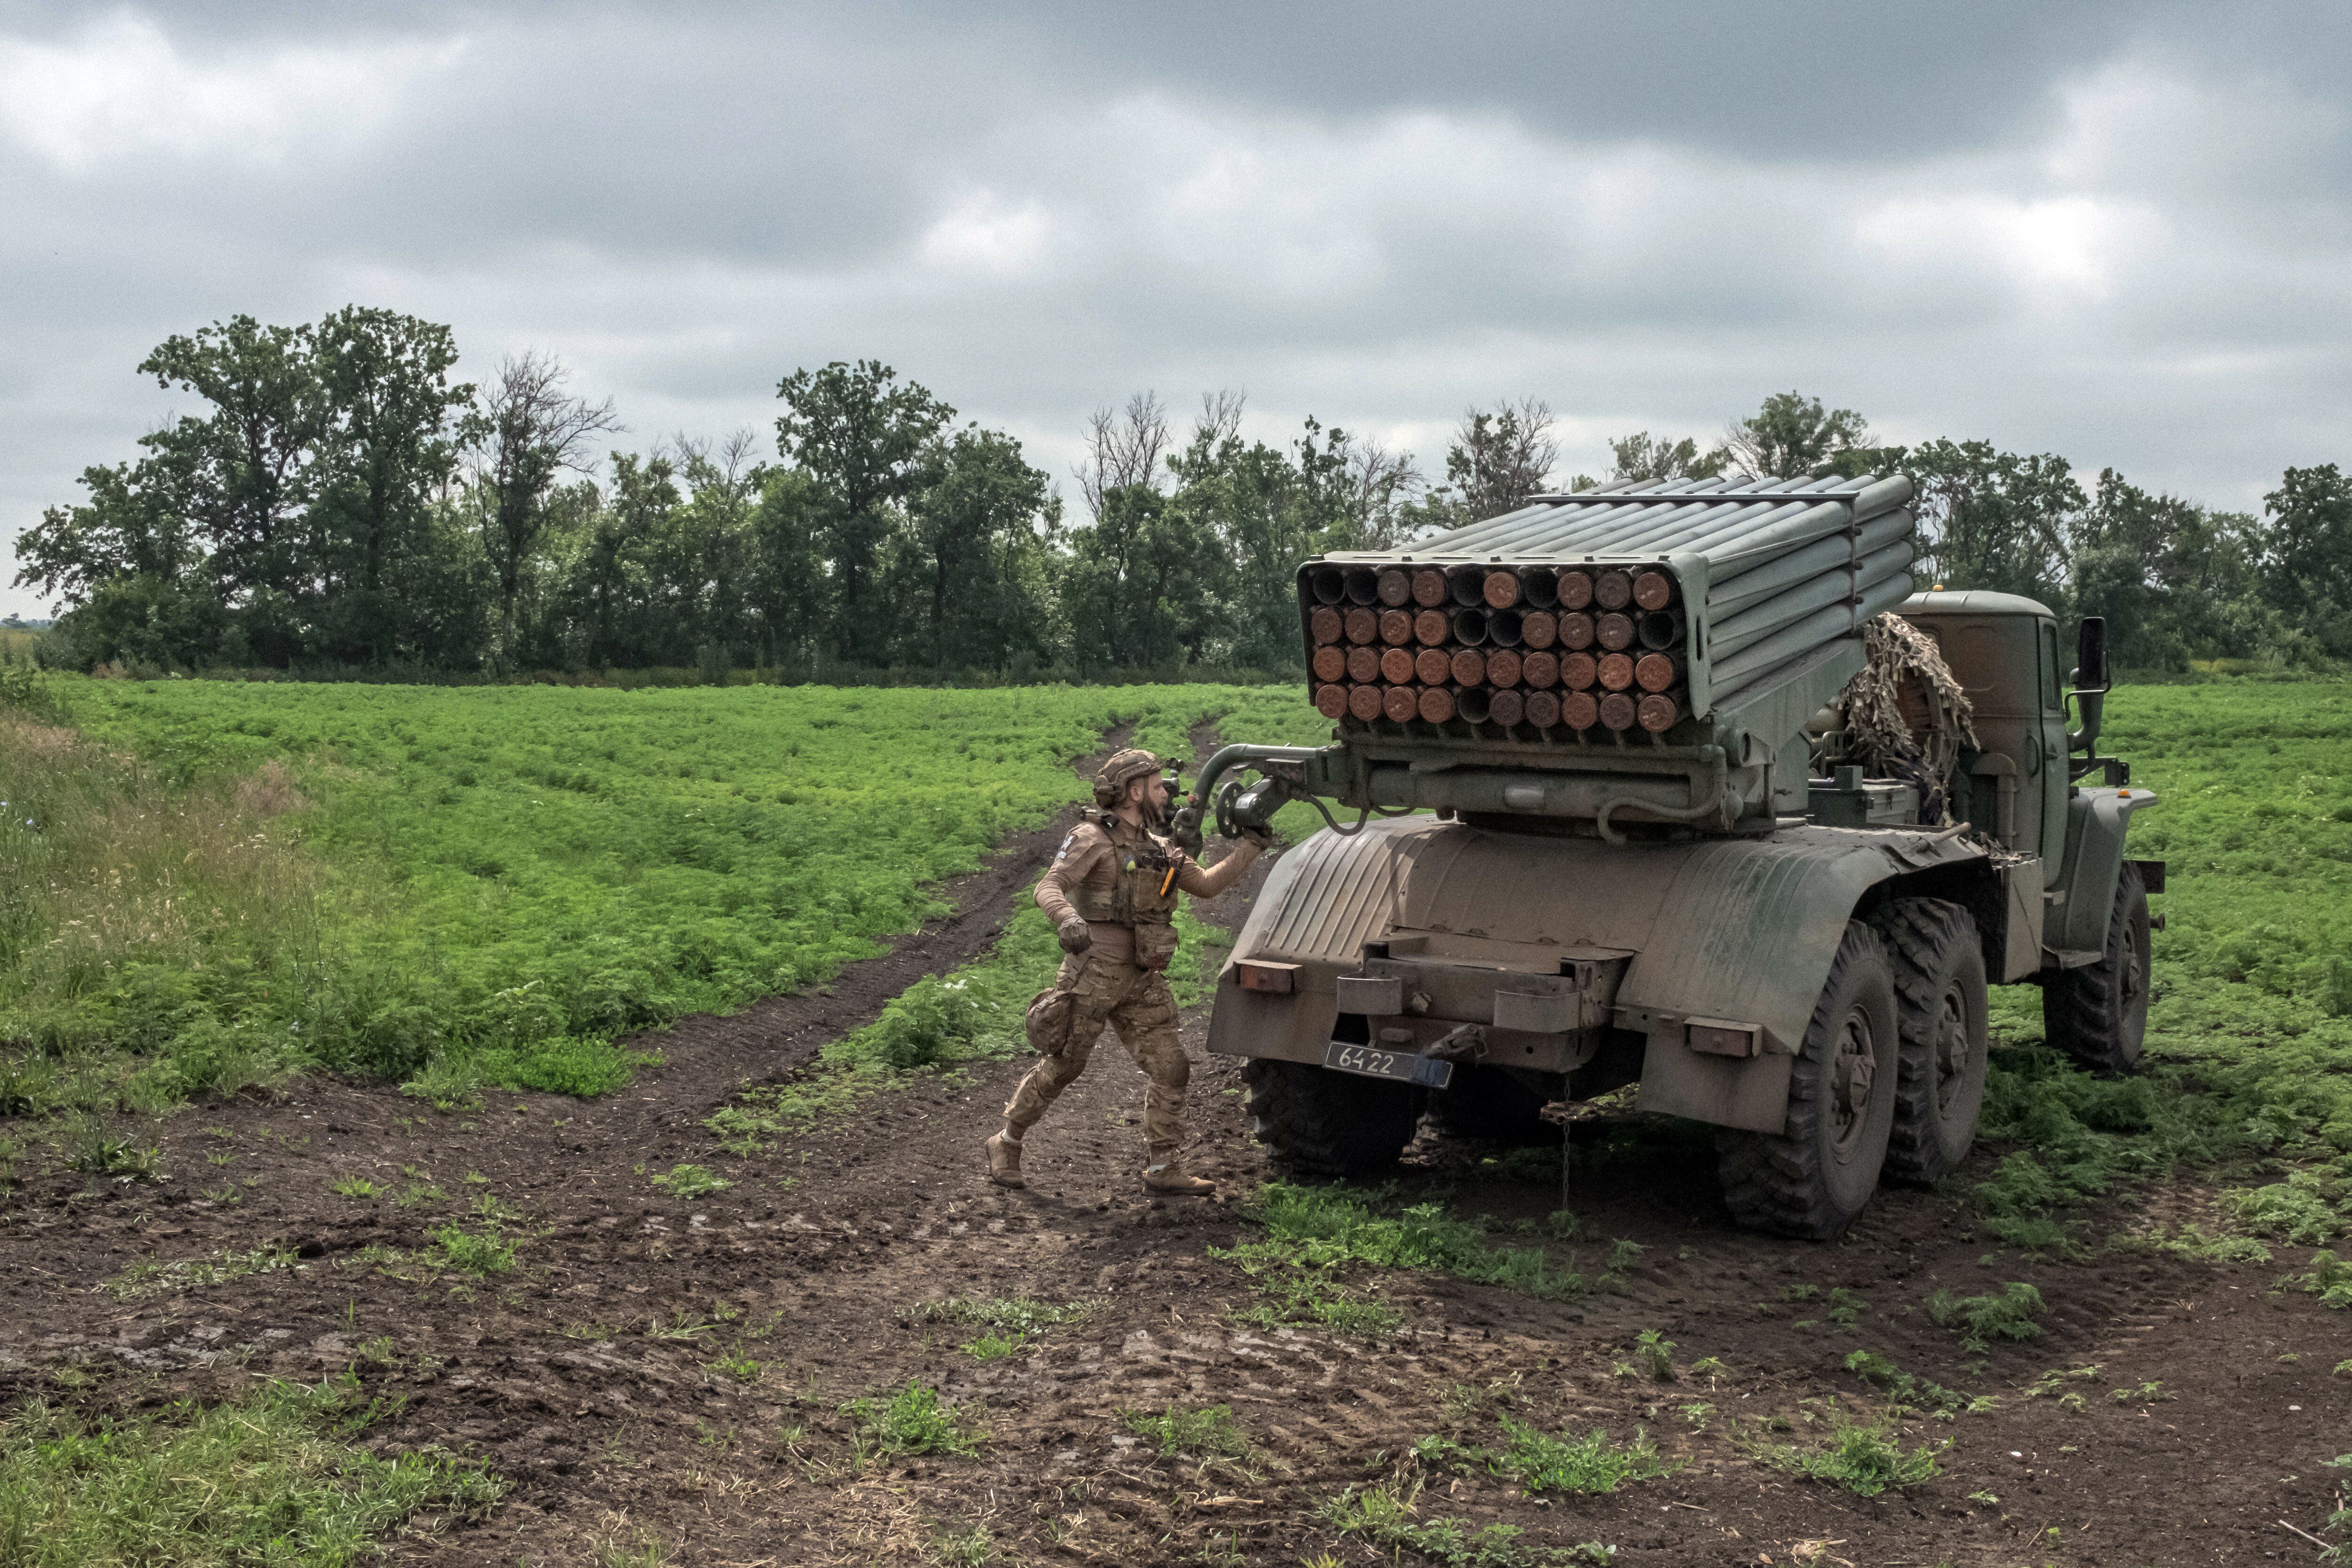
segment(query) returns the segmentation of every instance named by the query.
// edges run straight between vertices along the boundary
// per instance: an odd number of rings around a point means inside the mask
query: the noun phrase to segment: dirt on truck
[[[1402,550],[1310,559],[1298,571],[1300,619],[1316,706],[1339,725],[1328,748],[1229,747],[1203,768],[1200,789],[1230,830],[1298,798],[1353,810],[1282,860],[1221,978],[1210,1049],[1244,1059],[1258,1137],[1297,1172],[1361,1176],[1393,1162],[1423,1116],[1485,1132],[1525,1131],[1633,1082],[1641,1109],[1714,1126],[1724,1202],[1749,1228],[1822,1239],[1845,1230],[1883,1181],[1934,1183],[1970,1149],[1986,1077],[1988,983],[2040,984],[2051,1041],[2089,1067],[2124,1072],[2137,1062],[2147,1012],[2147,889],[2162,887],[2162,863],[2125,858],[2128,821],[2155,800],[2096,747],[2105,681],[2102,622],[2084,621],[2073,669],[2062,670],[2055,616],[2036,601],[1989,592],[1914,592],[1912,484],[1903,476],[1769,486],[1745,479],[1679,481],[1557,496]]]

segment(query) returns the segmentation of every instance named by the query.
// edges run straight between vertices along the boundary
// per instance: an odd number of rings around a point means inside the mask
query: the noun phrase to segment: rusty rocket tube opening
[[[1411,582],[1412,598],[1414,603],[1423,609],[1438,608],[1445,604],[1449,597],[1448,586],[1444,572],[1433,568],[1425,568],[1413,572]]]
[[[1647,570],[1635,574],[1633,585],[1633,604],[1643,610],[1654,612],[1666,609],[1675,601],[1677,591],[1674,579],[1668,573],[1656,570]]]
[[[1490,651],[1486,661],[1486,676],[1487,683],[1498,688],[1516,685],[1522,677],[1523,661],[1517,653],[1507,648]]]
[[[1612,569],[1599,573],[1594,579],[1592,593],[1593,602],[1602,611],[1622,611],[1632,602],[1633,588],[1632,575],[1623,570]]]
[[[1381,641],[1391,646],[1401,646],[1412,643],[1414,634],[1413,618],[1411,612],[1401,609],[1390,608],[1381,611],[1379,617],[1379,629]]]
[[[1312,658],[1312,668],[1316,680],[1324,683],[1339,682],[1344,678],[1347,667],[1347,653],[1338,645],[1324,645],[1317,649]]]
[[[1532,650],[1550,649],[1558,640],[1559,619],[1549,611],[1528,611],[1521,618],[1521,639],[1524,645]]]
[[[1598,710],[1601,725],[1613,731],[1624,731],[1633,727],[1637,720],[1637,706],[1633,698],[1623,692],[1609,692],[1599,700]]]
[[[1559,697],[1552,692],[1538,690],[1528,693],[1525,702],[1525,721],[1539,729],[1549,729],[1560,722],[1561,706]]]
[[[1682,699],[1684,693],[1654,693],[1642,696],[1637,706],[1637,718],[1642,728],[1654,734],[1662,734],[1673,727],[1685,711]]]
[[[1441,724],[1448,721],[1454,716],[1454,701],[1452,693],[1444,685],[1431,685],[1422,690],[1417,705],[1420,718],[1429,723]]]
[[[1378,573],[1377,594],[1380,603],[1391,608],[1401,608],[1412,601],[1412,574],[1400,566],[1381,569]]]
[[[1548,652],[1533,652],[1526,654],[1522,660],[1520,678],[1523,684],[1532,689],[1546,688],[1559,684],[1561,665],[1558,656]]]
[[[1599,721],[1598,701],[1588,692],[1574,690],[1561,698],[1561,722],[1570,727],[1580,731],[1591,729]]]
[[[1558,574],[1556,598],[1561,611],[1583,611],[1592,602],[1594,584],[1591,574],[1577,569],[1564,569]]]
[[[1502,689],[1492,693],[1489,707],[1489,718],[1492,723],[1507,727],[1517,727],[1525,716],[1525,699],[1517,690]]]
[[[1310,615],[1310,636],[1317,644],[1339,643],[1343,634],[1343,622],[1340,613],[1336,610],[1327,606],[1315,609]]]
[[[1520,601],[1520,579],[1515,570],[1498,569],[1488,571],[1482,583],[1482,598],[1490,608],[1499,611],[1510,609]]]
[[[1402,723],[1407,722],[1416,716],[1418,710],[1418,694],[1412,686],[1405,685],[1391,685],[1383,692],[1383,713],[1385,717],[1393,722]]]

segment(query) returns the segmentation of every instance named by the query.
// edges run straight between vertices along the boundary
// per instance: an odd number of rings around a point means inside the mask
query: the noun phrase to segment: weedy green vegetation
[[[1005,1360],[1019,1353],[1047,1328],[1084,1321],[1099,1310],[1103,1303],[1090,1299],[1057,1304],[1023,1297],[992,1298],[956,1298],[922,1301],[901,1314],[916,1322],[941,1322],[981,1327],[984,1332],[959,1347],[978,1361]]]
[[[431,1103],[464,1109],[486,1085],[592,1095],[619,1087],[642,1062],[611,1043],[622,1032],[822,981],[941,908],[929,885],[973,868],[996,842],[1084,793],[1069,765],[1114,725],[1133,723],[1138,742],[1180,756],[1193,723],[1244,708],[1254,737],[1316,733],[1317,716],[1297,694],[1207,686],[966,691],[750,687],[636,692],[47,679],[0,691],[0,884],[30,892],[0,906],[0,1040],[31,1047],[39,1070],[11,1061],[0,1093],[70,1108],[150,1108],[319,1065],[410,1082]],[[955,1001],[932,986],[909,995],[858,1047],[892,1067],[917,1064],[966,1030]]]
[[[1575,1271],[1557,1269],[1542,1248],[1515,1248],[1495,1244],[1483,1226],[1453,1218],[1436,1202],[1412,1206],[1391,1214],[1381,1212],[1384,1192],[1276,1182],[1265,1184],[1246,1213],[1267,1232],[1268,1240],[1238,1247],[1229,1255],[1245,1264],[1288,1263],[1301,1268],[1326,1269],[1347,1263],[1438,1271],[1553,1301],[1583,1294],[1586,1283]]]
[[[361,1404],[355,1384],[310,1386],[274,1383],[247,1400],[205,1408],[184,1402],[153,1419],[86,1419],[39,1401],[23,1406],[0,1426],[0,1561],[30,1568],[75,1568],[97,1563],[267,1563],[335,1568],[375,1552],[381,1541],[425,1511],[464,1515],[487,1510],[506,1489],[487,1469],[434,1449],[384,1458],[349,1444],[374,1409]]]
[[[210,1259],[165,1262],[151,1259],[133,1264],[101,1287],[123,1301],[217,1284],[256,1274],[302,1268],[293,1249],[275,1245],[247,1251],[217,1253]]]
[[[1228,1404],[1185,1410],[1171,1403],[1160,1412],[1125,1410],[1120,1413],[1122,1425],[1128,1432],[1149,1441],[1161,1457],[1234,1459],[1247,1457],[1252,1446],[1241,1429]]]
[[[2134,782],[2154,788],[2160,803],[2133,821],[2130,853],[2168,862],[2168,891],[2151,901],[2168,923],[2155,936],[2146,1078],[2108,1083],[2077,1072],[2041,1049],[2040,992],[2032,987],[1995,988],[1991,1022],[2011,1049],[1995,1051],[1982,1126],[1988,1140],[2021,1145],[1978,1192],[1991,1234],[2013,1245],[2044,1250],[2070,1245],[2053,1211],[2180,1164],[2238,1168],[2269,1157],[2340,1170],[2352,1147],[2352,684],[2332,679],[2285,682],[2230,679],[2196,686],[2121,687],[2110,701],[2103,746],[2131,760]],[[2263,1234],[2345,1228],[2343,1193],[2305,1189],[2285,1203],[2240,1211]]]
[[[1444,1437],[1423,1437],[1412,1451],[1423,1462],[1480,1470],[1510,1481],[1530,1495],[1546,1491],[1605,1495],[1628,1483],[1670,1474],[1674,1467],[1661,1458],[1654,1443],[1638,1428],[1631,1443],[1614,1443],[1599,1428],[1580,1438],[1549,1436],[1532,1425],[1504,1414],[1497,1416],[1505,1441],[1498,1447],[1471,1447]]]
[[[1888,1423],[1856,1424],[1841,1414],[1832,1416],[1831,1436],[1818,1447],[1759,1443],[1754,1452],[1770,1467],[1807,1478],[1832,1482],[1867,1498],[1931,1479],[1938,1472],[1937,1457],[1948,1444],[1926,1445],[1906,1452]]]
[[[936,1391],[916,1381],[886,1396],[863,1397],[844,1403],[842,1410],[856,1424],[852,1445],[861,1456],[952,1454],[965,1456],[974,1455],[988,1435],[967,1412],[942,1401]]]
[[[1996,1407],[1999,1400],[1988,1396],[1972,1396],[1905,1372],[1886,1357],[1867,1350],[1858,1350],[1845,1357],[1845,1368],[1888,1395],[1890,1413],[1905,1410],[1917,1411],[1948,1421],[1960,1414],[1987,1413]]]
[[[1529,1547],[1521,1543],[1526,1532],[1518,1527],[1499,1523],[1480,1527],[1465,1519],[1445,1517],[1418,1521],[1419,1481],[1349,1488],[1319,1507],[1323,1520],[1344,1535],[1357,1535],[1378,1547],[1412,1552],[1444,1568],[1602,1568],[1615,1559],[1615,1550],[1597,1542],[1564,1548]]]
[[[2021,1342],[2040,1336],[2044,1332],[2037,1320],[2045,1308],[2039,1291],[2029,1282],[2011,1281],[1999,1293],[1962,1297],[1948,1288],[1937,1290],[1930,1299],[1929,1312],[1936,1323],[1958,1333],[1962,1347],[1973,1351],[1984,1351],[1992,1340]]]

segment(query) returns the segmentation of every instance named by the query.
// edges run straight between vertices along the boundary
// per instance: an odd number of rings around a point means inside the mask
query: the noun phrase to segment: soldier
[[[1171,921],[1178,890],[1205,900],[1224,892],[1257,859],[1270,834],[1252,834],[1212,870],[1201,867],[1160,832],[1171,798],[1160,760],[1149,751],[1129,748],[1109,758],[1093,780],[1096,805],[1067,837],[1034,894],[1037,904],[1055,923],[1066,957],[1055,986],[1031,1007],[1031,1039],[1043,1057],[1024,1079],[1004,1112],[1004,1129],[985,1141],[991,1181],[1012,1188],[1024,1186],[1020,1163],[1023,1134],[1083,1071],[1105,1022],[1108,1022],[1149,1080],[1144,1124],[1150,1156],[1143,1185],[1155,1193],[1197,1196],[1212,1190],[1213,1182],[1188,1175],[1179,1158],[1185,1134],[1182,1105],[1191,1066],[1178,1037],[1176,1009],[1163,974],[1178,945]]]

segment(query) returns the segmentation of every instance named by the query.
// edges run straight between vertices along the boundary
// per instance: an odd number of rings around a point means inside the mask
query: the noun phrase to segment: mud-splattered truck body
[[[1716,1124],[1727,1202],[1743,1224],[1814,1237],[1842,1230],[1882,1179],[1936,1180],[1967,1154],[1984,1083],[1987,983],[2040,982],[2053,1041],[2100,1069],[2128,1070],[2145,1026],[2148,891],[2162,891],[2162,866],[2125,858],[2128,818],[2154,800],[2096,747],[2105,663],[2098,622],[2084,622],[2071,674],[2061,666],[2055,617],[2035,601],[1987,592],[1914,592],[1911,483],[1902,476],[1811,482],[1681,481],[1554,497],[1404,550],[1318,558],[1299,570],[1301,629],[1316,703],[1334,721],[1333,744],[1315,749],[1230,746],[1202,767],[1191,826],[1210,808],[1229,828],[1312,800],[1332,824],[1279,858],[1219,978],[1210,1050],[1245,1058],[1257,1130],[1277,1157],[1303,1172],[1360,1175],[1395,1158],[1424,1113],[1472,1134],[1525,1136],[1570,1104],[1637,1082],[1640,1108]],[[1884,777],[1842,762],[1839,698],[1865,663],[1864,627],[1891,610],[1929,636],[1970,703],[1974,735],[1944,778]]]

